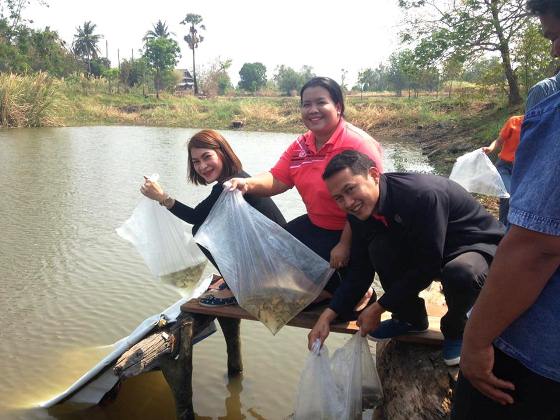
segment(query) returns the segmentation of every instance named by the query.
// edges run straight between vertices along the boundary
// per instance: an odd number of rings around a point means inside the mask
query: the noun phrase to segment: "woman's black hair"
[[[300,91],[300,104],[302,104],[304,91],[308,88],[315,87],[321,87],[327,90],[331,98],[334,103],[340,105],[340,110],[342,118],[344,115],[344,100],[342,90],[338,83],[332,79],[327,77],[315,77],[307,81],[303,86]]]

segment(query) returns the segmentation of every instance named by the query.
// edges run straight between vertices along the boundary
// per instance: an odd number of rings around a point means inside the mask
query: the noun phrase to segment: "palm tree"
[[[147,31],[143,39],[145,41],[147,41],[158,38],[168,38],[174,33],[169,33],[167,23],[160,20],[158,20],[156,24],[154,24],[152,30]]]
[[[198,95],[198,89],[196,76],[195,61],[195,50],[198,46],[204,39],[204,37],[198,34],[199,30],[206,30],[205,26],[201,24],[203,19],[200,15],[188,13],[184,20],[179,23],[186,25],[186,24],[190,24],[189,33],[183,39],[188,43],[189,47],[192,51],[193,57],[193,71],[194,93]]]
[[[97,45],[100,40],[104,36],[94,33],[97,24],[94,24],[90,21],[85,21],[82,27],[79,26],[73,40],[72,50],[76,55],[86,59],[88,64],[88,75],[91,74],[91,58],[97,58],[100,51]]]

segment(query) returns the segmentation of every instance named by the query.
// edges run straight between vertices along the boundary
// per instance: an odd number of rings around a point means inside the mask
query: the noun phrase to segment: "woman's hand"
[[[338,269],[347,266],[349,260],[350,254],[350,246],[349,246],[341,241],[331,250],[330,255],[330,266],[335,269]]]
[[[489,147],[485,147],[487,146],[481,148],[483,152],[487,155],[488,155],[494,152],[493,148]]]
[[[145,183],[141,186],[140,191],[143,195],[153,200],[160,202],[166,197],[165,193],[160,185],[156,181],[152,181],[144,175]]]
[[[248,189],[248,185],[247,178],[232,178],[225,183],[224,182],[224,187],[228,188],[229,191],[233,191],[237,189],[240,190],[243,194],[247,193]]]

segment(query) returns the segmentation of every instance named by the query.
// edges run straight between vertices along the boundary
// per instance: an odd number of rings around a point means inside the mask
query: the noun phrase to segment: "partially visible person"
[[[451,418],[455,420],[479,419],[512,420],[551,420],[560,418],[560,331],[560,220],[560,91],[535,105],[526,113],[512,181],[512,192],[509,217],[510,229],[499,246],[486,283],[474,307],[466,327],[459,379],[455,391]],[[545,34],[555,43],[560,33],[560,0],[528,0],[528,10],[539,17]]]
[[[497,138],[488,146],[481,149],[487,154],[492,154],[498,147],[500,150],[496,163],[496,167],[503,181],[508,193],[511,193],[511,178],[513,170],[513,166],[515,159],[515,153],[519,144],[522,124],[523,120],[523,115],[510,117],[503,126]],[[509,209],[509,198],[500,198],[499,213],[499,219],[503,224],[507,226],[507,217]]]
[[[526,105],[526,111],[528,111],[541,101],[560,90],[560,71],[557,71],[555,76],[542,80],[529,89]],[[555,22],[549,21],[551,18],[545,16],[543,24],[543,36],[551,41],[551,55],[554,57],[560,57],[560,43],[559,30],[556,26]],[[551,4],[555,1],[542,1],[539,5]],[[551,15],[554,20],[556,12],[552,11]],[[552,7],[557,7],[553,5]]]
[[[246,193],[263,196],[272,196],[282,193],[295,186],[301,196],[306,207],[307,213],[289,222],[286,228],[291,234],[331,264],[334,269],[341,269],[347,264],[350,250],[350,230],[346,223],[345,213],[339,209],[329,193],[321,177],[324,169],[332,157],[344,150],[358,150],[369,156],[382,172],[382,150],[380,144],[366,133],[344,120],[344,101],[341,87],[333,80],[326,77],[317,77],[308,81],[301,89],[300,96],[301,117],[309,131],[299,137],[291,144],[271,170],[256,176],[247,178],[235,178],[230,181],[233,189],[237,188]],[[315,302],[328,301],[340,283],[339,276],[335,274]],[[373,289],[364,295],[364,303],[372,295]]]
[[[146,196],[158,202],[176,216],[188,223],[193,225],[192,231],[194,236],[203,223],[223,190],[223,183],[233,177],[245,178],[250,176],[242,168],[242,164],[227,141],[219,132],[212,130],[202,130],[193,135],[187,144],[188,154],[188,180],[196,185],[207,185],[215,183],[208,197],[193,208],[186,205],[175,199],[165,192],[159,184],[146,179],[140,190]],[[200,303],[209,306],[218,306],[236,303],[235,298],[225,282],[221,279],[213,284],[211,291],[200,298]],[[250,205],[274,222],[283,226],[286,222],[280,211],[271,199],[248,194],[244,197]],[[215,267],[219,269],[212,255],[204,247],[200,247],[205,254]]]
[[[329,325],[338,313],[345,312],[354,306],[377,271],[384,293],[380,299],[362,311],[358,321],[362,335],[369,333],[373,339],[381,340],[424,331],[429,327],[424,300],[417,295],[435,280],[440,278],[449,311],[441,320],[441,330],[444,336],[443,359],[449,365],[458,365],[466,315],[472,306],[485,280],[489,265],[505,228],[477,202],[463,187],[447,178],[428,174],[406,173],[392,173],[380,174],[374,162],[365,155],[356,151],[344,151],[333,158],[325,169],[323,176],[328,189],[340,208],[347,213],[352,232],[352,245],[347,277],[335,294],[329,309],[325,310],[308,336],[310,346],[317,338],[324,342],[330,331]],[[381,314],[386,311],[392,312],[392,319],[380,322]]]

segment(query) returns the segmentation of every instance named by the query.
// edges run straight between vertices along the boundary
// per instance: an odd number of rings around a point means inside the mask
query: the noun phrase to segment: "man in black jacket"
[[[448,365],[459,364],[463,332],[468,312],[472,306],[486,277],[489,265],[504,231],[503,226],[491,215],[462,187],[446,178],[429,174],[397,173],[380,174],[371,159],[357,151],[346,151],[333,158],[326,168],[323,177],[331,194],[341,208],[348,213],[348,218],[352,231],[352,244],[347,276],[309,335],[309,345],[318,338],[324,341],[330,332],[329,324],[339,315],[348,313],[366,292],[376,271],[385,292],[379,300],[365,309],[358,319],[362,335],[369,333],[372,338],[381,340],[426,330],[429,325],[424,301],[417,295],[437,277],[441,280],[449,312],[441,319],[441,329],[445,339],[443,357]],[[386,311],[392,312],[392,319],[380,322],[381,314]]]

